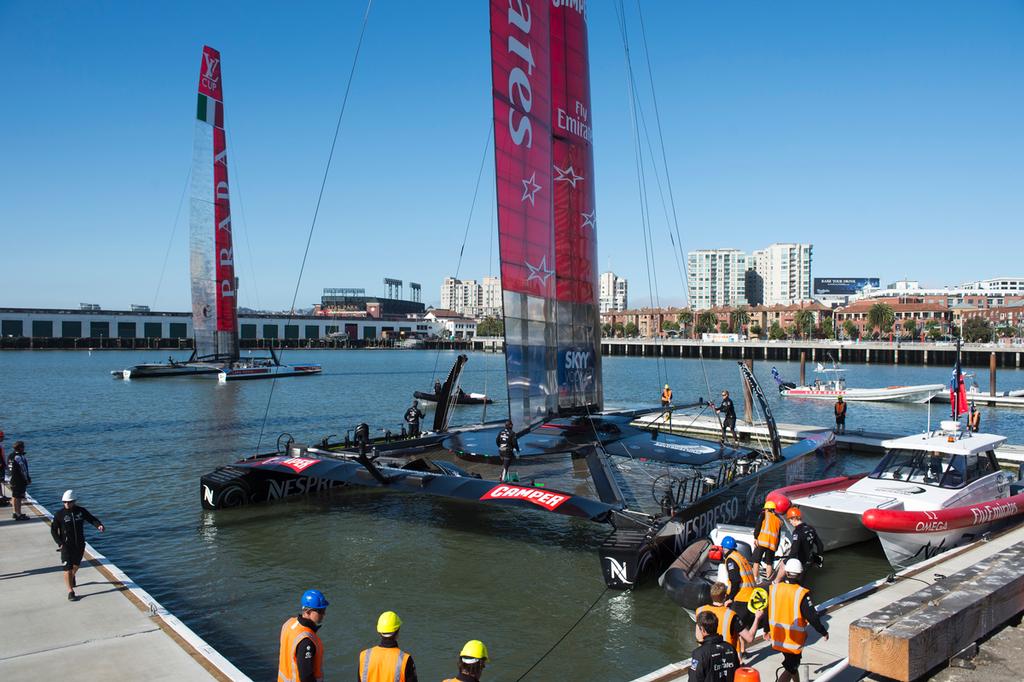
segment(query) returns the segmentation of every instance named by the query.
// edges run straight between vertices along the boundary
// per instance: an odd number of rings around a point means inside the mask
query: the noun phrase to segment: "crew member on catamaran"
[[[414,400],[412,404],[405,414],[404,419],[408,427],[408,433],[410,437],[415,438],[420,435],[420,421],[424,416],[423,412],[418,409],[418,401]]]
[[[502,465],[502,469],[500,481],[505,483],[509,477],[509,469],[515,455],[519,450],[519,446],[516,434],[513,428],[513,424],[511,420],[506,420],[505,426],[499,433],[496,438],[496,443],[499,449],[499,453]]]
[[[669,384],[665,384],[663,390],[661,394],[661,404],[663,408],[667,408],[671,405],[672,399],[673,394]]]
[[[361,454],[365,454],[366,449],[369,443],[369,426],[365,422],[361,422],[355,427],[354,434],[355,443]]]
[[[709,406],[713,408],[717,414],[719,412],[724,412],[720,441],[723,446],[725,442],[726,430],[731,429],[732,436],[734,441],[738,441],[738,437],[736,429],[736,414],[734,404],[730,397],[728,390],[723,390],[721,395],[722,399],[720,405],[716,406],[709,401]]]
[[[441,393],[442,389],[442,385],[439,379],[435,379],[433,388],[435,400],[436,398],[437,400]]]
[[[814,528],[803,521],[800,508],[793,506],[786,513],[786,517],[794,527],[791,544],[788,554],[782,558],[783,560],[798,559],[805,568],[812,566],[822,567],[824,561],[823,556],[824,549],[823,544]],[[781,582],[784,571],[780,570],[775,582]]]

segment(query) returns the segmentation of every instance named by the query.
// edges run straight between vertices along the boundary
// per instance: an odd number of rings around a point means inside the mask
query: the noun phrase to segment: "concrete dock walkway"
[[[67,601],[59,557],[49,531],[50,517],[45,509],[33,503],[22,508],[31,520],[13,521],[10,507],[0,508],[0,632],[0,680],[62,679],[67,680],[245,680],[249,679],[90,546],[77,576],[78,602]]]

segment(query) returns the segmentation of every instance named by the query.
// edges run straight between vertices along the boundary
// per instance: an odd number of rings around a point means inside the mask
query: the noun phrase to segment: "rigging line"
[[[583,620],[597,605],[603,598],[610,588],[606,586],[593,602],[579,618],[536,662],[519,677],[517,678],[516,682],[520,682],[524,679],[549,655],[558,647],[561,643]]]
[[[473,197],[467,219],[454,277],[457,280],[461,270],[461,266],[465,249],[478,195],[481,180],[484,169],[491,144],[491,139],[493,132],[493,119],[488,127],[488,131],[474,189]],[[435,361],[432,373],[432,380],[437,374],[437,368],[442,350],[439,343],[435,356]]]
[[[637,9],[641,32],[641,40],[644,50],[648,75],[663,166],[665,170],[666,180],[673,221],[672,225],[676,234],[674,245],[679,254],[679,258],[685,263],[682,238],[679,226],[678,216],[664,142],[664,138],[653,75],[644,20],[640,1],[636,0]],[[689,272],[683,267],[682,272],[684,288],[687,293],[687,300],[692,316],[693,310],[693,302],[689,300]],[[702,352],[699,359],[707,391],[710,397],[711,391]],[[696,326],[697,319],[691,319],[691,323]]]
[[[237,194],[237,204],[240,210],[242,220],[243,232],[246,244],[250,273],[252,277],[252,285],[256,303],[256,308],[261,309],[260,297],[258,291],[255,266],[250,243],[248,226],[240,189],[240,174],[238,170],[240,165],[235,157],[237,151],[230,133],[227,133],[228,141],[228,145],[235,150],[231,156],[233,179],[231,183],[232,194]]]
[[[157,303],[170,253],[172,248],[179,220],[184,198],[189,185],[189,181],[191,176],[191,161],[189,167],[179,200],[175,216],[170,239],[169,239],[153,300],[152,308],[157,310]]]
[[[339,113],[314,212],[308,233],[307,240],[286,324],[292,320],[295,314],[295,307],[317,219],[336,146],[341,126],[352,84],[373,0],[368,0],[363,17],[350,71]],[[272,379],[266,407],[261,426],[256,450],[258,451],[262,440],[277,379],[276,373]],[[281,358],[285,354],[282,349]]]
[[[630,104],[630,115],[634,139],[634,153],[637,172],[638,189],[641,205],[641,220],[644,237],[645,258],[649,291],[652,296],[651,307],[660,307],[660,294],[657,287],[656,265],[654,259],[653,237],[650,229],[649,206],[647,198],[645,174],[643,168],[644,163],[637,116],[637,105],[636,83],[632,69],[624,7],[621,0],[616,7],[624,52],[624,58],[626,65],[628,92]],[[665,380],[663,355],[659,354],[656,358],[660,386]],[[652,272],[654,278],[652,283]]]

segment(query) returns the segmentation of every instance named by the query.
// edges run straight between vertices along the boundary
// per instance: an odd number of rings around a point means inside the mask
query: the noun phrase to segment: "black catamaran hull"
[[[464,393],[459,395],[453,402],[458,405],[470,405],[493,404],[494,400],[478,394]],[[416,399],[434,403],[438,402],[436,394],[420,391],[416,391],[412,394]]]

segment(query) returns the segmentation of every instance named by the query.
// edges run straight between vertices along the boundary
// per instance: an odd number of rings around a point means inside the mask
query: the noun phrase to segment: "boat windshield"
[[[966,465],[964,456],[946,453],[915,450],[895,450],[888,453],[869,476],[874,479],[903,481],[948,488],[961,488],[966,482]]]

